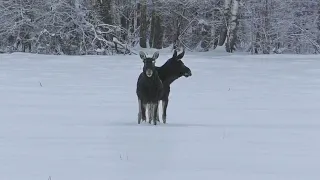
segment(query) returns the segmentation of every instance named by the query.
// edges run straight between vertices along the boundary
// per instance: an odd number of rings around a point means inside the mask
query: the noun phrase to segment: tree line
[[[320,0],[200,0],[73,0],[0,0],[0,52],[27,52],[49,54],[81,55],[88,54],[101,54],[105,55],[116,54],[130,54],[135,47],[162,49],[169,47],[177,49],[184,48],[193,51],[213,51],[219,46],[231,53],[235,51],[249,52],[255,54],[287,53],[304,54],[320,53]]]

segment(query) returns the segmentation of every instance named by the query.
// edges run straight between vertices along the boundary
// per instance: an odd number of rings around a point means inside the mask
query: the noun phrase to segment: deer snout
[[[190,69],[188,69],[184,74],[185,78],[186,77],[192,76],[192,73]]]
[[[153,70],[149,69],[147,69],[146,72],[147,77],[151,77],[153,74]]]

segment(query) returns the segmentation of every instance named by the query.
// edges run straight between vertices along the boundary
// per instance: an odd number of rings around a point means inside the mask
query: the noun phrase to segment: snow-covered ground
[[[50,175],[52,180],[221,180],[319,180],[320,173],[320,56],[306,55],[228,55],[209,53],[187,53],[184,59],[185,64],[192,69],[193,76],[189,78],[181,78],[173,84],[168,113],[168,124],[161,124],[157,126],[146,124],[137,125],[137,100],[135,92],[137,78],[142,68],[142,63],[138,56],[53,56],[25,54],[21,53],[0,55],[0,180],[47,180]],[[161,53],[157,65],[162,64],[173,54],[169,53]]]

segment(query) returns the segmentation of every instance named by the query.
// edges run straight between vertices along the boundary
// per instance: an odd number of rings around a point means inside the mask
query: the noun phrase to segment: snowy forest
[[[27,52],[45,54],[85,55],[90,54],[102,55],[121,54],[128,54],[135,53],[131,50],[136,47],[161,49],[166,48],[184,48],[190,51],[214,51],[218,46],[222,46],[226,51],[231,53],[236,51],[257,54],[289,53],[294,54],[314,54],[320,52],[320,0],[315,0],[0,0],[0,52]]]

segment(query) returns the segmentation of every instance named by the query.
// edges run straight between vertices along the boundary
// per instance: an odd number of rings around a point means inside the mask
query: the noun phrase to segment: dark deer
[[[146,56],[145,52],[140,51],[140,57],[143,61],[144,65],[143,68],[143,72],[140,73],[137,83],[136,93],[138,97],[139,107],[138,120],[138,124],[140,124],[141,120],[146,121],[146,109],[147,107],[149,118],[150,125],[152,120],[155,126],[156,125],[159,117],[158,112],[158,107],[160,99],[162,95],[163,85],[161,80],[156,69],[155,62],[156,60],[159,56],[159,52],[155,52],[151,58]]]
[[[174,50],[173,56],[164,64],[160,67],[156,67],[157,70],[160,78],[162,80],[163,86],[163,91],[162,95],[160,99],[162,102],[162,110],[163,108],[162,117],[163,123],[166,123],[167,112],[168,102],[169,104],[170,85],[177,79],[183,76],[186,77],[192,76],[192,73],[190,69],[183,63],[181,59],[182,59],[185,53],[184,49],[183,52],[178,55],[176,50]],[[156,119],[159,121],[159,116],[157,112],[157,116],[158,115]]]

